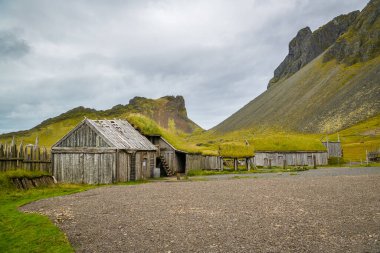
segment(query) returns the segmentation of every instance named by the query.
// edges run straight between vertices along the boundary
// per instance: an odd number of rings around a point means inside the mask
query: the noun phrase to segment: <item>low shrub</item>
[[[328,164],[331,165],[340,165],[345,163],[344,159],[340,157],[332,157],[328,158]]]

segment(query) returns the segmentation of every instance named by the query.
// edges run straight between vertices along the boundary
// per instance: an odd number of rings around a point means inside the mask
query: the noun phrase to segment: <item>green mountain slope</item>
[[[218,132],[229,132],[247,129],[270,128],[278,128],[290,131],[321,133],[332,133],[350,126],[374,116],[380,114],[380,31],[379,27],[380,23],[379,13],[380,7],[380,0],[372,0],[363,10],[353,22],[346,33],[342,34],[333,45],[316,58],[287,79],[279,81],[270,88],[212,130]]]
[[[184,100],[182,96],[167,96],[157,99],[149,99],[140,97],[136,97],[130,100],[129,104],[125,105],[118,105],[108,110],[100,111],[82,107],[78,107],[56,117],[48,119],[30,130],[16,132],[0,135],[0,142],[9,142],[15,136],[18,141],[24,141],[24,143],[33,143],[38,135],[40,144],[50,147],[86,117],[93,119],[113,119],[117,118],[124,119],[131,115],[140,114],[151,120],[163,129],[183,133],[191,133],[197,130],[201,130],[201,128],[187,117],[187,113]]]
[[[355,125],[346,129],[339,131],[340,139],[342,143],[344,158],[346,162],[353,161],[365,161],[366,157],[366,151],[370,152],[380,149],[380,115],[378,115]],[[330,136],[330,140],[337,140],[337,134],[333,134],[335,135]]]

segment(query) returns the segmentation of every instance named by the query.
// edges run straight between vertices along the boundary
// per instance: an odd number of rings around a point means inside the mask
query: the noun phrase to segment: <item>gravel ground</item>
[[[65,232],[77,252],[380,252],[380,168],[366,168],[364,169],[324,169],[302,172],[294,176],[273,175],[255,178],[231,179],[185,182],[161,182],[130,186],[119,186],[103,187],[77,194],[38,201],[24,206],[21,210],[46,214]]]

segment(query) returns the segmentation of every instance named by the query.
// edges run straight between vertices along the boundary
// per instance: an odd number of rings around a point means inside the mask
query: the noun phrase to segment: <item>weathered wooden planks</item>
[[[223,161],[221,157],[213,156],[209,156],[197,155],[187,154],[186,157],[186,172],[190,171],[191,170],[200,170],[198,169],[207,170],[222,170],[223,168]]]
[[[269,165],[274,166],[284,166],[284,160],[286,165],[293,166],[314,166],[314,158],[317,165],[328,165],[328,157],[327,152],[323,151],[318,152],[318,151],[313,152],[313,151],[276,152],[268,151],[256,151],[255,153],[254,162],[256,166],[261,166],[268,167]]]
[[[156,147],[134,129],[128,122],[119,120],[99,120],[95,121],[86,119],[53,146],[52,150],[54,165],[54,174],[59,181],[73,183],[104,184],[149,178],[153,175],[156,159]]]
[[[327,148],[328,156],[331,157],[343,157],[343,152],[342,148],[341,143],[340,141],[336,142],[326,141],[321,143]]]
[[[56,144],[56,147],[109,147],[110,145],[95,131],[88,125],[86,124],[82,124],[73,131],[68,135],[64,137],[61,141]]]

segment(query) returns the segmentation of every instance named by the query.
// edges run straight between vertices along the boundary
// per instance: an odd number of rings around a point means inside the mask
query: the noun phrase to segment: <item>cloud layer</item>
[[[99,109],[106,109],[118,104],[126,104],[134,95],[156,98],[166,95],[184,95],[190,118],[205,128],[210,128],[226,118],[265,90],[274,70],[286,55],[289,42],[299,29],[309,25],[314,30],[338,15],[363,8],[367,1],[361,0],[322,0],[318,1],[304,0],[230,1],[226,0],[192,1],[179,0],[83,1],[0,1],[0,117],[0,133],[30,128],[47,118],[55,116],[79,105]]]

